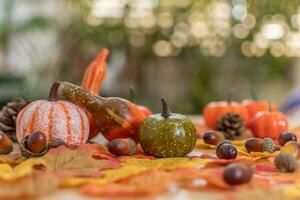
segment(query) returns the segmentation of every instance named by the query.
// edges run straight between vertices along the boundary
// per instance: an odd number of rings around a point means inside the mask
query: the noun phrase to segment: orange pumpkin
[[[249,121],[250,122],[252,118],[254,118],[258,112],[264,111],[268,111],[270,106],[268,101],[261,100],[257,101],[253,100],[244,100],[243,102],[242,100],[242,105],[246,108],[248,113]],[[277,109],[276,105],[272,104],[271,105],[271,110],[276,111]]]
[[[211,129],[216,129],[217,121],[220,117],[223,117],[226,113],[231,112],[233,112],[240,115],[245,121],[247,124],[248,120],[248,113],[245,107],[243,106],[239,103],[232,101],[223,101],[219,102],[212,102],[208,104],[204,107],[203,114],[203,116],[206,126]]]
[[[277,139],[280,133],[288,130],[288,121],[286,116],[282,113],[278,111],[262,111],[257,113],[255,117],[250,121],[249,127],[251,130],[254,136],[257,137],[262,138],[269,137],[273,139]]]
[[[19,142],[26,136],[31,134],[36,131],[42,131],[46,136],[48,142],[55,138],[61,139],[68,144],[82,144],[87,142],[89,134],[89,123],[87,115],[83,110],[71,102],[59,100],[52,99],[50,100],[38,100],[31,103],[21,110],[21,111],[18,115],[16,122],[16,135]]]
[[[144,115],[146,117],[153,114],[151,110],[150,109],[146,107],[141,105],[137,105],[137,107]]]

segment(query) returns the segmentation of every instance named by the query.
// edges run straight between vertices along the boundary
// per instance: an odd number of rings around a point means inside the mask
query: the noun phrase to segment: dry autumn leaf
[[[106,148],[102,145],[96,144],[86,144],[80,146],[76,149],[68,149],[67,147],[63,146],[50,150],[46,155],[41,158],[46,161],[47,171],[52,172],[60,173],[64,173],[69,175],[86,176],[94,176],[102,170],[105,169],[118,168],[120,165],[119,161],[110,159],[111,160],[105,159],[96,159],[92,156],[97,152],[108,153]]]
[[[12,166],[15,166],[21,163],[27,159],[25,158],[21,155],[20,149],[18,144],[13,144],[13,152],[12,152],[9,154],[1,154],[0,157],[0,163],[3,163],[8,164]]]
[[[29,175],[38,167],[42,166],[46,166],[46,162],[44,160],[37,158],[35,159],[29,159],[23,162],[17,166],[13,168],[13,167],[7,164],[0,164],[0,180],[5,181],[14,181]]]
[[[10,182],[4,181],[0,181],[0,199],[30,199],[45,195],[56,190],[58,185],[58,182],[56,178],[49,174],[42,172],[34,172],[29,176],[21,178],[20,178],[16,181]]]
[[[122,195],[123,196],[137,196],[155,194],[166,191],[166,187],[177,179],[177,177],[172,175],[172,174],[164,171],[156,169],[157,170],[148,170],[140,174],[131,177],[122,181],[116,182],[110,184],[104,185],[91,185],[83,186],[82,191],[84,194],[94,196],[118,196]]]

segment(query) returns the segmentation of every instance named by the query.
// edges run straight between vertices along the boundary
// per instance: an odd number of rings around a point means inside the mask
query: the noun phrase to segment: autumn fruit
[[[106,60],[107,60],[109,54],[109,50],[105,48],[99,52],[99,53],[95,59],[89,64],[84,73],[81,86],[82,86],[82,88],[97,96],[99,95],[100,89],[105,78],[107,70]],[[92,117],[88,112],[88,116],[90,124],[90,131],[89,138],[91,138],[95,137],[98,133],[95,129],[95,122]]]
[[[82,82],[81,87],[82,85],[82,88],[96,96],[98,96],[100,92],[101,87],[106,75],[107,70],[107,66],[106,61],[108,57],[109,53],[109,49],[103,48],[100,52],[96,58],[91,62],[85,71]],[[94,118],[90,113],[87,113],[89,118],[90,124],[90,133],[89,138],[92,138],[96,136],[99,132],[99,123],[97,126],[96,123],[97,123]],[[136,107],[140,112],[144,114],[145,117],[151,115],[152,113],[149,109],[145,107],[140,105],[136,105]],[[107,136],[108,138],[113,139],[108,134]],[[120,137],[120,136],[119,135],[115,137]],[[121,137],[125,137],[126,136],[121,136]],[[124,132],[120,135],[124,134]],[[133,102],[132,100],[129,101]],[[130,118],[130,116],[127,117]],[[121,106],[123,105],[118,105]]]
[[[216,153],[217,157],[220,159],[235,159],[237,156],[237,150],[235,146],[229,142],[225,142],[227,141],[221,143],[217,146]]]
[[[214,145],[218,145],[220,143],[225,139],[223,133],[218,131],[209,130],[207,131],[203,134],[203,139],[206,144]]]
[[[34,153],[39,153],[43,151],[46,148],[47,144],[46,138],[45,134],[40,131],[37,131],[32,134],[28,136],[27,140],[25,145],[28,150]]]
[[[55,138],[60,138],[68,144],[81,144],[86,143],[89,135],[89,123],[88,118],[86,114],[81,108],[70,102],[66,101],[58,100],[56,94],[52,93],[57,90],[58,84],[54,84],[51,88],[49,98],[49,100],[38,100],[31,103],[24,108],[22,110],[18,115],[16,125],[16,135],[19,142],[25,137],[37,131],[42,131],[46,136],[48,142]]]
[[[246,164],[243,164],[233,163],[226,166],[226,167],[223,174],[223,178],[225,182],[231,185],[238,185],[247,183],[251,181],[253,175],[253,171],[250,165]]]
[[[300,157],[300,146],[297,142],[293,141],[291,141],[287,142],[282,148],[281,146],[280,152],[282,152],[293,156],[297,158],[298,160]]]
[[[37,131],[27,136],[21,140],[20,145],[20,149],[24,157],[36,157],[41,156],[47,153],[48,149],[48,146],[46,136],[43,132],[39,131]]]
[[[281,172],[293,172],[297,170],[299,166],[299,164],[297,158],[292,155],[282,152],[280,154],[275,157],[274,162],[277,169]]]
[[[252,120],[249,126],[252,132],[255,137],[264,138],[269,137],[273,139],[277,139],[280,133],[284,131],[287,131],[288,127],[288,121],[286,116],[282,113],[278,111],[268,110],[269,111],[264,111],[257,113],[257,114]]]
[[[258,112],[264,111],[268,111],[269,109],[270,103],[268,101],[262,100],[244,100],[243,102],[242,100],[242,104],[246,109],[248,113],[249,121],[249,123],[255,117]],[[273,104],[271,104],[271,109],[274,111],[278,110],[277,109],[277,107]],[[248,123],[247,126],[249,125]]]
[[[292,141],[297,141],[297,136],[294,134],[289,132],[283,131],[285,132],[281,132],[279,135],[278,139],[278,143],[282,146],[284,146],[287,142]]]
[[[262,146],[263,140],[260,138],[252,138],[248,139],[245,143],[245,147],[246,149],[249,153],[254,152],[262,152]]]
[[[113,140],[108,143],[108,148],[109,152],[115,155],[120,156],[130,156],[135,154],[136,150],[136,145],[135,141],[130,138],[118,138]]]
[[[245,107],[244,107],[239,103],[232,101],[223,101],[219,102],[212,102],[208,104],[204,107],[203,114],[203,116],[206,126],[211,129],[216,130],[217,128],[217,123],[218,119],[222,117],[227,113],[235,113],[241,116],[241,117],[246,123],[248,120],[248,113]]]
[[[105,98],[95,95],[85,90],[81,87],[67,82],[56,82],[57,85],[55,93],[57,94],[58,98],[73,102],[75,104],[83,108],[90,113],[94,121],[94,126],[95,132],[100,132],[110,141],[116,138],[125,138],[129,137],[136,141],[138,138],[138,131],[142,122],[145,118],[144,114],[138,109],[136,105],[127,100],[120,98],[115,97]]]
[[[165,99],[161,99],[162,103],[163,109],[161,114],[157,114],[151,115],[144,120],[141,127],[139,132],[140,136],[140,142],[142,147],[146,154],[151,155],[158,157],[178,157],[183,156],[192,151],[196,143],[196,130],[193,124],[190,119],[183,115],[171,112],[166,103]]]
[[[8,137],[4,132],[0,131],[0,154],[8,154],[12,152],[13,150],[13,146],[11,141]]]

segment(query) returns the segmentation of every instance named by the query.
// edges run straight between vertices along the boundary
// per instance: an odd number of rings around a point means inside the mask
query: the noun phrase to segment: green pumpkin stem
[[[130,95],[129,100],[134,103],[136,99],[136,90],[134,86],[132,84],[129,88],[129,91]]]
[[[260,99],[259,93],[258,95],[256,88],[255,90],[255,88],[251,86],[250,88],[250,92],[252,99],[256,101]]]
[[[58,81],[54,83],[52,84],[54,85],[52,85],[50,90],[48,99],[49,101],[53,101],[58,100],[58,96],[57,92],[59,87],[61,83],[62,82]]]
[[[169,108],[165,99],[163,98],[161,98],[162,108],[163,108],[162,111],[161,116],[165,117],[163,118],[168,118],[171,114],[171,110]]]

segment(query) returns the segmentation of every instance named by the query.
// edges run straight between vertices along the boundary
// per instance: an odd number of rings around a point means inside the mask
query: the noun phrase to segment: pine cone
[[[244,131],[245,127],[244,126],[244,122],[243,118],[239,115],[235,113],[231,112],[228,112],[222,117],[218,119],[217,124],[217,128],[218,130],[223,132],[226,139],[235,139],[240,136],[241,136]]]
[[[2,131],[7,134],[8,137],[14,142],[16,142],[17,141],[15,132],[16,130],[16,120],[18,113],[29,103],[24,99],[21,98],[14,101],[10,102],[8,102],[0,111],[0,131]]]

